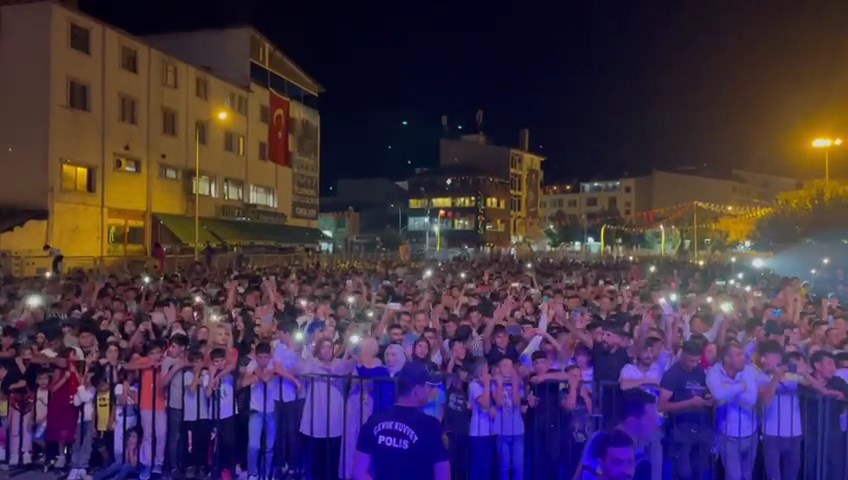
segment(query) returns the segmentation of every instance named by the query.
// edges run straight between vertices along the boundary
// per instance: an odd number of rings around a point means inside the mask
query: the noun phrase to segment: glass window
[[[625,186],[624,188],[624,192],[627,193],[631,193],[632,189],[632,187],[630,186]]]
[[[452,201],[453,200],[449,197],[437,197],[439,198],[434,198],[431,200],[433,208],[434,207],[451,207]]]
[[[165,165],[160,165],[159,174],[160,178],[168,180],[179,180],[181,177],[181,171],[177,168]]]
[[[196,97],[204,100],[208,100],[208,82],[207,78],[203,77],[196,77]]]
[[[511,202],[511,211],[514,212],[518,212],[522,211],[521,204],[521,197],[513,196]]]
[[[617,208],[617,198],[615,197],[611,197],[609,198],[608,199],[608,204],[607,208],[609,209],[613,209]]]
[[[427,229],[429,224],[426,217],[420,216],[418,217],[409,217],[408,222],[407,229],[410,231],[423,231]]]
[[[274,189],[251,184],[250,193],[250,203],[252,204],[265,206],[275,208],[277,205],[276,195]]]
[[[474,197],[459,197],[453,199],[454,206],[459,207],[474,207],[476,204]]]
[[[90,54],[90,31],[89,29],[76,24],[72,23],[70,27],[70,47],[85,54]]]
[[[470,217],[466,218],[455,218],[453,221],[453,230],[474,230],[474,219]]]
[[[240,201],[243,200],[243,183],[241,180],[231,179],[225,179],[224,182],[223,189],[224,199],[229,200],[236,200]]]
[[[266,142],[260,141],[258,145],[258,156],[259,160],[267,161],[268,159],[268,146]]]
[[[162,84],[167,87],[176,89],[178,86],[177,68],[176,65],[172,64],[167,61],[163,61],[162,80]]]
[[[196,193],[196,183],[199,183],[199,195],[207,196],[211,196],[213,197],[217,196],[216,181],[214,177],[210,177],[206,175],[201,175],[199,178],[199,182],[194,181],[196,177],[192,173],[191,180],[191,193],[194,194]]]
[[[198,143],[202,145],[206,145],[208,140],[208,121],[198,120],[196,122],[196,139]]]
[[[247,115],[248,105],[246,96],[240,95],[239,95],[237,99],[237,104],[236,109],[240,115]]]
[[[589,207],[596,207],[598,204],[598,198],[596,197],[588,197],[586,200],[586,206]]]
[[[62,190],[93,193],[95,190],[94,169],[66,163],[62,164]]]
[[[162,108],[162,131],[164,135],[173,136],[177,136],[177,111],[169,108]]]
[[[426,208],[428,203],[427,199],[410,199],[409,202],[409,208]]]
[[[567,202],[567,206],[570,208],[577,208],[577,200],[575,199],[569,199]]]
[[[260,105],[260,122],[264,124],[269,124],[270,113],[268,105]]]
[[[68,106],[72,109],[86,111],[90,111],[90,104],[89,89],[88,85],[76,80],[69,80],[68,89]]]
[[[137,125],[137,103],[135,99],[119,93],[119,122],[133,125]]]
[[[227,131],[225,134],[225,143],[224,147],[225,151],[237,154],[237,155],[242,156],[244,155],[244,137],[241,135],[231,131]]]
[[[138,52],[136,49],[126,46],[121,46],[121,68],[126,71],[133,73],[138,73]]]

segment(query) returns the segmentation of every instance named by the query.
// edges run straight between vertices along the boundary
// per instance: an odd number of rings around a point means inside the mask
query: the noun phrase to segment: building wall
[[[317,221],[292,219],[292,169],[260,160],[259,143],[267,142],[268,126],[260,119],[261,106],[269,104],[269,90],[260,86],[240,87],[151,47],[144,42],[83,14],[47,1],[0,8],[0,69],[0,103],[0,165],[6,174],[0,182],[0,206],[48,209],[47,241],[61,248],[67,256],[90,256],[135,254],[149,251],[153,213],[194,215],[194,197],[191,186],[195,168],[197,121],[206,122],[206,143],[199,146],[200,172],[214,180],[215,196],[200,196],[200,216],[218,216],[223,205],[242,206],[249,201],[251,184],[275,189],[276,207],[259,207],[287,215],[294,226],[317,226]],[[73,167],[88,168],[92,188],[65,188],[62,175]],[[72,109],[69,102],[70,80],[88,86],[88,110]],[[89,29],[89,53],[70,48],[71,24]],[[224,199],[224,183],[226,179],[242,182],[242,199]],[[243,155],[224,150],[227,131],[243,139]],[[122,98],[131,99],[135,106],[135,122],[121,122]],[[123,49],[134,50],[136,57],[135,73],[121,66]],[[175,135],[164,132],[164,109],[175,112]],[[170,69],[175,69],[176,88],[166,85],[163,79]],[[249,36],[245,36],[241,61],[247,66]],[[198,95],[198,77],[206,81],[206,99]],[[228,111],[228,118],[222,122],[215,117],[220,110]],[[238,97],[246,98],[247,111],[238,108]],[[117,168],[118,160],[133,165],[133,169]],[[234,34],[225,32],[224,43],[230,43]],[[0,240],[0,245],[9,245],[10,240]]]
[[[51,6],[47,3],[32,3],[24,5],[0,7],[0,93],[0,166],[4,178],[12,180],[3,182],[0,191],[0,204],[18,208],[34,208],[48,210],[48,184],[39,180],[47,177],[47,163],[43,160],[48,157],[49,106],[52,100],[49,94],[49,80],[51,76],[50,50],[52,19],[50,15]]]
[[[244,86],[250,85],[250,76],[248,59],[250,58],[250,28],[234,28],[230,29],[205,30],[144,36],[145,40],[158,49],[184,59],[227,80],[232,84]]]

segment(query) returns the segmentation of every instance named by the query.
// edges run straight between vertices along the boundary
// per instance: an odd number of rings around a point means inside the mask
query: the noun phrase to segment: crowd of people
[[[848,325],[838,300],[848,287],[843,271],[832,264],[809,283],[729,262],[611,259],[591,262],[485,255],[449,261],[353,263],[326,268],[311,262],[240,271],[215,270],[199,264],[181,272],[103,275],[80,271],[23,279],[3,279],[0,312],[4,326],[0,338],[0,460],[12,467],[68,471],[68,479],[148,478],[349,479],[601,479],[700,480],[712,472],[729,480],[842,478],[847,470]],[[410,419],[408,408],[424,412],[433,423]]]

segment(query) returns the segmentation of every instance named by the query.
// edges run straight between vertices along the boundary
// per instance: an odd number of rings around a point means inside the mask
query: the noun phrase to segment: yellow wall
[[[43,246],[46,240],[47,224],[47,220],[30,220],[21,226],[0,234],[0,251],[6,251],[23,252],[33,254],[43,254]]]

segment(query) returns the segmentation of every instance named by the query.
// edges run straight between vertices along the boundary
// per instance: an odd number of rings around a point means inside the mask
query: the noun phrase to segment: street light
[[[825,180],[826,186],[829,185],[829,152],[832,147],[841,145],[843,143],[841,138],[832,139],[828,138],[817,138],[812,141],[813,148],[824,149],[825,155]]]
[[[200,168],[200,129],[196,127],[195,138],[195,167],[194,190],[195,195],[194,202],[194,260],[197,261],[199,257],[199,202],[200,190],[199,186]],[[220,122],[226,121],[229,116],[227,110],[220,110],[213,116]]]

